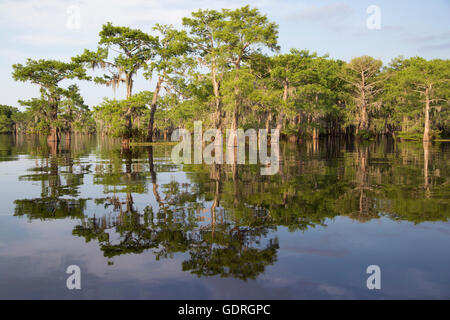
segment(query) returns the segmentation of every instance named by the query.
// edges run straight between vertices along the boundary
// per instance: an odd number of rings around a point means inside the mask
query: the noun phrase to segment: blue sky
[[[408,57],[418,55],[429,58],[450,58],[450,0],[432,0],[428,1],[410,0],[381,1],[284,0],[239,1],[233,0],[192,0],[188,1],[174,0],[104,0],[0,0],[0,36],[3,44],[0,50],[0,81],[1,91],[0,104],[17,105],[17,100],[38,96],[38,89],[28,84],[14,82],[11,77],[12,64],[25,62],[27,58],[47,58],[69,60],[71,56],[81,53],[84,48],[95,49],[101,24],[111,20],[114,24],[131,26],[150,32],[154,23],[167,23],[180,26],[181,18],[200,8],[206,9],[235,8],[247,4],[257,7],[271,19],[279,24],[279,41],[282,52],[287,52],[290,48],[307,49],[322,54],[329,53],[331,57],[347,60],[360,55],[368,54],[387,62],[394,57],[401,55]],[[113,97],[112,89],[90,83],[82,82],[79,86],[87,104],[91,106],[98,104],[104,96]],[[366,22],[369,16],[366,11],[370,5],[377,5],[381,10],[381,30],[368,30]],[[80,10],[80,29],[71,29],[66,26],[69,16],[67,9],[72,6],[77,6]],[[138,77],[135,84],[135,91],[153,89],[153,83]],[[117,98],[124,96],[125,88],[118,88]]]

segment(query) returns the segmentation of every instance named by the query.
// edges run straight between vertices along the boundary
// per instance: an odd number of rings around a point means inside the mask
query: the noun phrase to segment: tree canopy
[[[28,60],[25,65],[13,64],[13,78],[18,81],[27,81],[39,86],[41,90],[41,97],[19,102],[28,110],[19,116],[2,118],[5,128],[14,127],[29,133],[50,133],[51,140],[58,140],[58,133],[85,132],[120,135],[123,147],[128,148],[131,139],[151,142],[159,138],[166,138],[176,127],[192,128],[194,120],[202,120],[205,125],[223,130],[227,127],[279,128],[283,137],[293,140],[308,138],[317,139],[321,136],[353,136],[359,139],[371,139],[377,135],[390,135],[395,138],[429,140],[450,135],[449,110],[450,60],[397,57],[385,66],[382,61],[369,56],[357,57],[348,62],[338,60],[312,52],[293,48],[283,54],[278,43],[278,25],[256,8],[245,6],[237,9],[199,10],[182,19],[183,29],[158,24],[148,33],[138,29],[106,23],[99,32],[98,48],[93,51],[87,49],[68,63],[52,60]],[[77,78],[111,86],[114,92],[114,98],[108,97],[98,106],[86,107],[77,86],[63,87],[59,85],[63,81]],[[139,75],[148,80],[149,90],[133,96],[133,83]],[[120,101],[115,98],[115,92],[123,82],[126,88],[126,98]],[[98,69],[104,72],[102,76],[87,75],[87,69]],[[140,101],[137,108],[136,99]]]

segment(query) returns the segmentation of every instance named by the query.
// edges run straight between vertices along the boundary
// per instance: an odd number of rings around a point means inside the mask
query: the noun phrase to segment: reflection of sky
[[[450,298],[449,278],[450,250],[447,245],[450,239],[450,227],[448,223],[424,223],[419,227],[409,223],[391,221],[385,218],[361,224],[342,217],[327,222],[328,227],[317,227],[304,232],[291,233],[281,227],[276,234],[280,242],[278,261],[255,280],[242,281],[237,279],[216,277],[202,278],[181,271],[181,264],[188,256],[184,254],[176,254],[173,259],[163,259],[157,262],[150,252],[137,255],[127,255],[115,257],[113,266],[108,266],[95,241],[84,243],[84,239],[71,236],[76,221],[34,221],[30,223],[14,217],[0,217],[0,298],[82,298],[172,298],[199,299],[319,298]],[[82,272],[82,290],[78,292],[70,291],[65,288],[65,268],[72,264],[80,265]],[[382,291],[369,291],[366,287],[367,276],[364,270],[371,264],[380,265],[382,274]]]
[[[19,181],[18,177],[21,175],[32,174],[32,172],[27,172],[27,169],[35,167],[35,161],[27,156],[19,156],[20,161],[10,161],[10,159],[2,158],[3,162],[0,162],[0,197],[1,201],[0,212],[0,216],[9,215],[14,211],[14,200],[18,198],[17,195],[20,194],[23,199],[39,198],[41,194],[41,189],[39,188],[40,182],[23,181]]]

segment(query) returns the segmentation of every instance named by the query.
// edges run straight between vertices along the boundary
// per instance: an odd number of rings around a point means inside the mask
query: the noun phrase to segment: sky
[[[110,20],[113,24],[139,28],[151,34],[154,23],[169,24],[181,28],[181,19],[197,9],[237,8],[247,4],[258,9],[279,25],[279,43],[282,52],[288,52],[290,48],[305,49],[347,61],[355,57],[368,54],[387,63],[393,58],[402,55],[406,57],[421,56],[428,59],[439,58],[450,59],[450,0],[378,0],[261,0],[257,1],[217,0],[15,0],[0,0],[0,85],[1,91],[0,104],[18,106],[17,101],[39,96],[38,88],[30,84],[13,81],[11,75],[13,63],[25,63],[27,58],[38,59],[42,58],[69,61],[71,57],[79,54],[86,48],[93,50],[97,47],[98,35],[102,25]],[[104,97],[114,97],[111,88],[87,82],[77,82],[86,103],[91,107],[100,103]],[[155,84],[138,75],[133,92],[153,89]],[[125,87],[119,87],[116,98],[122,98],[125,94]],[[379,9],[379,20],[374,11],[368,10],[373,5]],[[379,21],[379,28],[373,28],[375,22]]]

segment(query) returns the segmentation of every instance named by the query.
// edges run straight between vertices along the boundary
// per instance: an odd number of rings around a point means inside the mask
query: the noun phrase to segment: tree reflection
[[[275,263],[279,246],[276,232],[282,227],[291,232],[325,226],[332,219],[343,216],[362,222],[382,217],[419,223],[427,221],[447,221],[450,215],[448,208],[449,164],[447,158],[436,155],[449,153],[444,145],[392,143],[370,143],[364,144],[341,140],[317,140],[303,144],[282,144],[279,174],[272,176],[260,176],[258,165],[185,165],[178,167],[170,162],[170,148],[162,146],[124,150],[103,137],[100,143],[83,141],[91,139],[74,136],[69,143],[54,147],[39,142],[33,143],[19,138],[7,148],[8,157],[14,157],[18,150],[26,150],[35,160],[35,166],[29,169],[30,174],[19,176],[20,181],[40,183],[40,198],[16,200],[15,215],[36,219],[76,218],[79,222],[73,230],[74,236],[97,242],[103,255],[109,259],[122,255],[149,252],[158,260],[173,258],[176,254],[183,259],[182,270],[201,276],[216,276],[252,279],[263,273],[266,267]],[[82,197],[82,185],[101,188],[101,192],[93,190],[89,198]],[[172,171],[186,176],[166,178]],[[95,157],[95,163],[89,158],[93,153]],[[88,207],[96,211],[86,212]]]
[[[222,277],[232,277],[244,280],[249,279],[253,279],[258,275],[264,272],[266,266],[272,265],[276,261],[277,253],[279,246],[277,238],[269,239],[267,244],[263,245],[259,245],[262,237],[267,235],[267,229],[263,227],[258,228],[233,226],[229,224],[219,224],[219,225],[205,229],[199,231],[197,239],[192,243],[189,251],[190,259],[183,262],[182,266],[184,271],[188,271],[199,276],[210,276],[219,275]]]
[[[36,166],[28,170],[31,174],[19,176],[20,181],[40,182],[41,190],[40,197],[32,199],[19,199],[15,200],[16,207],[15,212],[15,216],[20,216],[27,215],[30,220],[35,219],[60,219],[69,217],[74,218],[80,218],[84,217],[84,213],[88,199],[79,197],[79,189],[84,183],[84,176],[90,173],[92,164],[84,164],[79,161],[80,156],[87,153],[89,149],[79,150],[74,155],[71,148],[63,148],[57,144],[52,145],[48,143],[47,147],[34,149],[35,162]]]
[[[97,240],[105,257],[111,258],[115,256],[132,253],[137,254],[150,249],[157,260],[172,257],[177,253],[188,253],[190,258],[183,262],[183,270],[200,275],[216,275],[237,277],[242,279],[253,278],[264,271],[265,266],[276,262],[277,239],[270,239],[266,246],[259,245],[261,240],[273,226],[239,226],[223,219],[217,222],[216,211],[220,203],[220,185],[222,168],[213,165],[210,174],[214,183],[214,199],[209,209],[205,207],[205,202],[198,201],[203,193],[202,189],[188,184],[182,184],[174,180],[162,185],[161,195],[155,170],[153,147],[147,148],[148,167],[152,192],[157,204],[155,211],[152,206],[147,206],[141,213],[134,209],[130,188],[113,189],[123,194],[125,201],[121,202],[117,195],[101,199],[97,199],[97,203],[102,203],[104,207],[113,209],[111,213],[100,218],[94,217],[86,219],[72,231],[74,235],[84,237],[86,241]],[[127,183],[135,183],[143,179],[128,179],[144,175],[137,166],[132,166],[131,154],[126,153],[122,155],[125,162],[125,170],[122,174],[122,178],[127,177]],[[115,234],[114,241],[110,238],[111,230]],[[210,212],[210,217],[203,216],[204,212]],[[117,181],[124,181],[118,177]],[[115,171],[118,175],[121,171]]]

